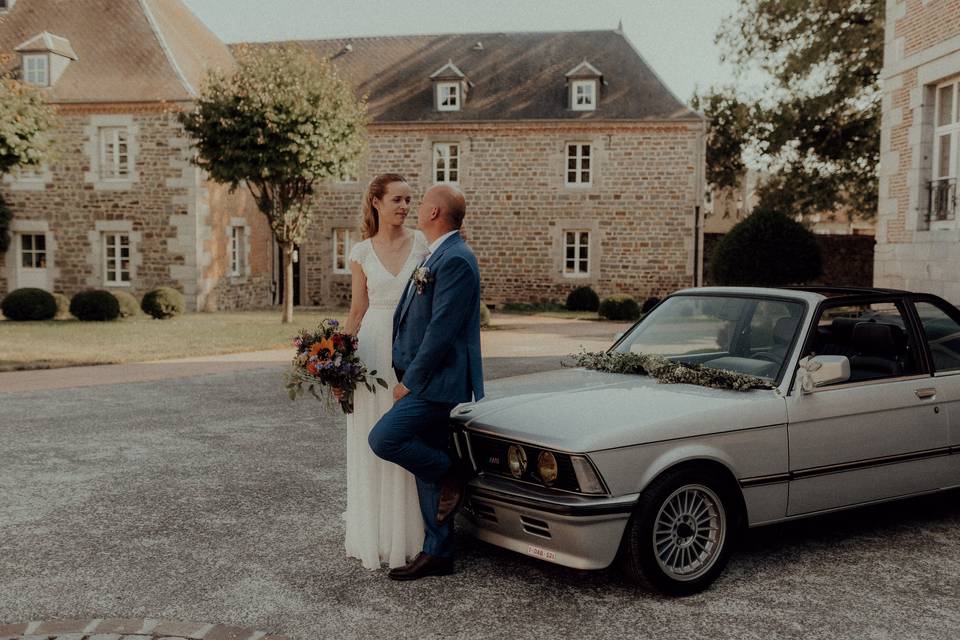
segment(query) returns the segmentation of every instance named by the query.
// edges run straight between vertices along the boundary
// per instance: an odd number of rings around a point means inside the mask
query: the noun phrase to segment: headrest
[[[853,338],[854,327],[861,322],[858,318],[838,317],[832,320],[831,325],[831,333],[833,341],[839,343],[849,343]]]
[[[783,317],[776,321],[773,331],[773,343],[779,345],[787,345],[793,338],[799,318]]]
[[[900,347],[903,343],[903,330],[894,325],[872,322],[859,322],[854,326],[853,335],[853,342],[855,350],[862,355],[881,355],[889,357],[894,356],[900,352]]]

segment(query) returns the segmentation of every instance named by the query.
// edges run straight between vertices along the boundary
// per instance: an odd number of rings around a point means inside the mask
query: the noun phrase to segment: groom
[[[453,574],[453,515],[463,499],[465,477],[449,453],[449,413],[456,404],[482,398],[483,388],[479,322],[479,272],[475,256],[459,234],[466,208],[463,193],[449,185],[436,185],[426,191],[418,211],[418,225],[430,244],[427,256],[414,272],[394,315],[392,363],[400,382],[393,390],[395,405],[375,424],[368,438],[372,451],[379,457],[402,466],[416,476],[421,512],[426,526],[423,550],[410,564],[389,571],[390,579],[411,580],[433,575]]]

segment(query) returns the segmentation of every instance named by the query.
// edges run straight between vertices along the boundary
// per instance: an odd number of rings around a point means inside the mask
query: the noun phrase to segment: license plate
[[[546,560],[556,561],[556,555],[554,552],[538,547],[532,545],[528,545],[527,554]]]

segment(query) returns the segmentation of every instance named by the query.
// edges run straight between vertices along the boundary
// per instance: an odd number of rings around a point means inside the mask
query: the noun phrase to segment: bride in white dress
[[[352,301],[345,331],[358,337],[358,355],[365,364],[387,382],[388,388],[372,394],[362,387],[355,391],[354,413],[347,416],[347,499],[345,548],[348,556],[359,559],[366,569],[379,569],[385,562],[392,568],[404,565],[421,550],[424,529],[414,476],[401,467],[378,458],[369,448],[368,435],[373,426],[394,404],[390,390],[398,383],[392,368],[392,328],[394,311],[414,269],[428,250],[423,233],[406,228],[404,223],[411,206],[411,188],[399,174],[381,174],[370,183],[363,201],[363,240],[352,247],[349,257],[352,279]]]

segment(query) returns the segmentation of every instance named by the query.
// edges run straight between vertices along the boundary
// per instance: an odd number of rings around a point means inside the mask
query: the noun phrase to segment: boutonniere
[[[422,266],[415,269],[412,274],[410,280],[413,284],[418,294],[422,294],[425,288],[434,279],[429,269],[425,266]]]

